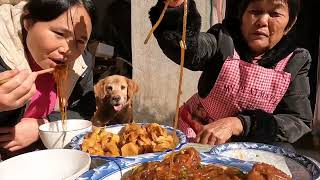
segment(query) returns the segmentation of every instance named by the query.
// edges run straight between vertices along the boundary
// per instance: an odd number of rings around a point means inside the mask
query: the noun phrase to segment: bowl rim
[[[47,125],[54,123],[58,123],[63,121],[62,120],[54,121],[50,122],[40,125],[38,129],[39,129],[39,133],[44,132],[57,133],[68,132],[72,132],[86,129],[90,127],[90,126],[92,127],[93,125],[91,121],[83,119],[68,119],[65,121],[80,121],[89,122],[89,125],[85,127],[77,129],[71,130],[65,130],[57,131],[43,130],[42,128]]]
[[[0,166],[6,163],[7,162],[15,160],[19,158],[27,156],[31,156],[32,154],[36,154],[43,153],[51,151],[64,151],[64,155],[66,151],[70,152],[74,152],[85,155],[87,158],[88,156],[89,161],[91,161],[91,157],[90,154],[87,153],[76,149],[44,149],[42,150],[38,150],[25,153],[21,154],[16,156],[3,161],[0,164]]]
[[[78,175],[77,176],[77,177],[81,176],[83,174],[89,170],[90,170],[90,166],[92,161],[90,154],[84,152],[79,150],[73,149],[44,149],[42,150],[38,150],[25,153],[21,154],[3,161],[0,163],[0,167],[3,166],[5,166],[10,162],[19,160],[19,158],[29,157],[29,158],[33,156],[33,154],[42,154],[47,152],[49,153],[53,151],[62,152],[64,152],[60,154],[75,153],[76,153],[80,156],[83,156],[87,161],[87,162],[82,164],[78,169],[67,177],[65,178],[68,179],[77,179],[72,176]]]

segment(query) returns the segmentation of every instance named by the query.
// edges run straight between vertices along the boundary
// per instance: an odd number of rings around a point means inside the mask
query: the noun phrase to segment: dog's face
[[[97,108],[104,106],[108,104],[112,106],[115,111],[119,111],[130,101],[134,94],[138,91],[138,87],[136,83],[133,81],[123,76],[117,75],[112,75],[100,80],[94,87],[94,90],[97,102]]]

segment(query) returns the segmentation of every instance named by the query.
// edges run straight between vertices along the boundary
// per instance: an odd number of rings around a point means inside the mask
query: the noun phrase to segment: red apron
[[[274,69],[268,69],[255,64],[250,63],[240,60],[239,56],[235,50],[233,57],[228,57],[224,63],[216,81],[212,89],[206,98],[202,98],[197,94],[193,95],[180,109],[180,116],[178,125],[180,130],[181,130],[191,139],[196,137],[196,133],[201,129],[198,122],[196,122],[195,117],[202,115],[199,117],[206,119],[208,123],[221,118],[237,116],[239,112],[245,109],[248,110],[260,109],[272,114],[273,112],[287,91],[291,78],[291,74],[283,71],[292,54],[292,53],[278,63]],[[202,108],[204,112],[200,112],[201,108]]]

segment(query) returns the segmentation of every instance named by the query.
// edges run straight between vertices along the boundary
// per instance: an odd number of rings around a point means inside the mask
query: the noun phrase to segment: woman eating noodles
[[[92,111],[87,104],[91,101],[83,101],[84,97],[90,99],[94,102],[93,90],[92,71],[90,67],[91,61],[84,59],[83,54],[91,33],[92,27],[92,22],[95,9],[91,0],[62,0],[58,1],[46,0],[32,0],[25,2],[21,2],[15,6],[8,4],[0,5],[0,80],[2,80],[0,87],[0,150],[1,154],[18,154],[25,151],[34,143],[39,139],[38,130],[38,126],[49,120],[48,116],[59,110],[56,84],[52,73],[41,74],[37,73],[47,69],[54,69],[59,65],[67,65],[67,85],[63,88],[68,100],[69,110],[79,114],[81,107],[85,107],[82,112],[87,112],[87,114],[80,114],[85,118],[94,112],[95,104]]]

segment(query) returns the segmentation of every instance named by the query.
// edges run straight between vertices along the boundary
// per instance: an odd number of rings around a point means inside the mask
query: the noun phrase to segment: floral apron
[[[201,98],[197,93],[190,98],[180,109],[180,113],[178,125],[180,130],[181,130],[186,134],[189,139],[194,139],[201,128],[192,118],[193,112],[198,111],[202,118],[206,120],[209,123],[215,120],[227,117],[236,117],[241,110],[249,110],[260,109],[272,114],[273,112],[283,97],[287,90],[291,79],[291,74],[283,71],[292,54],[292,53],[278,63],[274,69],[268,69],[255,64],[250,63],[240,60],[239,56],[235,50],[234,55],[226,59],[219,74],[214,86],[206,98]],[[199,108],[203,108],[204,112],[200,112]]]

